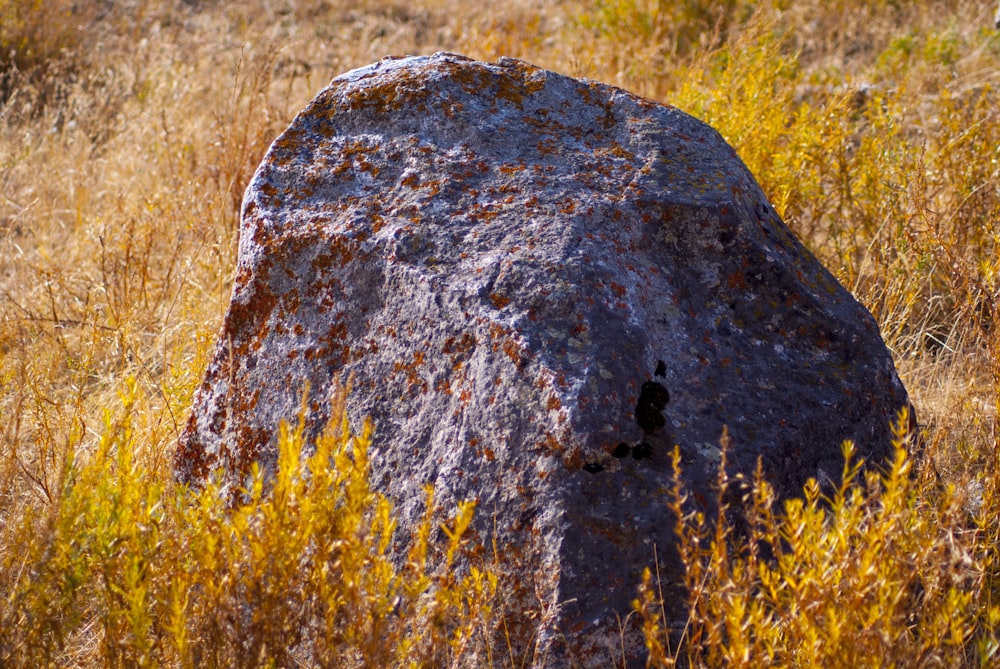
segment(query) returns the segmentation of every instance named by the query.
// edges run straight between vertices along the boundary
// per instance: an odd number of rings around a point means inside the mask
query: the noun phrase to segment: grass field
[[[510,55],[559,72],[601,80],[677,106],[712,124],[734,145],[790,227],[876,317],[919,415],[925,458],[900,461],[882,483],[850,476],[838,497],[823,501],[812,487],[787,508],[771,504],[763,481],[748,504],[755,519],[747,536],[737,541],[726,524],[702,525],[676,501],[693,608],[682,650],[660,629],[655,576],[637,587],[637,613],[646,630],[652,666],[667,667],[683,656],[695,666],[1000,666],[1000,459],[997,418],[1000,396],[1000,43],[990,0],[510,0],[503,5],[469,0],[254,0],[240,4],[209,0],[0,0],[0,667],[179,666],[525,666],[513,647],[496,655],[507,630],[527,624],[503,608],[502,585],[483,569],[431,570],[434,554],[450,565],[472,508],[458,508],[443,545],[434,545],[429,520],[403,567],[385,557],[393,512],[366,483],[363,428],[330,430],[318,455],[303,463],[294,429],[283,436],[283,472],[272,490],[233,510],[212,487],[195,494],[178,488],[170,476],[170,458],[230,295],[241,194],[270,141],[332,76],[383,57],[448,50],[487,60]]]

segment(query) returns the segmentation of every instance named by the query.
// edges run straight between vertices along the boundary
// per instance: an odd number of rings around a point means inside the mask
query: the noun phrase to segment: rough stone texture
[[[255,458],[273,468],[277,421],[295,416],[308,383],[311,431],[327,421],[327,397],[334,381],[355,375],[349,410],[354,420],[374,419],[373,482],[396,502],[405,523],[421,515],[425,483],[435,484],[439,501],[479,499],[477,536],[487,547],[494,530],[509,577],[506,590],[520,607],[538,609],[544,622],[531,667],[610,667],[609,647],[621,652],[620,623],[657,546],[667,591],[678,579],[670,558],[673,522],[663,502],[670,482],[669,450],[678,443],[695,496],[710,496],[723,426],[730,428],[733,469],[751,472],[758,457],[781,493],[795,493],[808,477],[838,475],[842,465],[839,443],[853,438],[864,456],[880,461],[888,452],[888,423],[908,399],[872,318],[791,235],[738,157],[713,129],[679,111],[602,84],[576,80],[505,58],[488,65],[449,54],[388,60],[336,77],[273,144],[245,194],[235,289],[216,350],[176,458],[179,476],[196,481],[220,466],[236,485]],[[623,637],[631,665],[642,666],[642,641],[631,627]],[[667,606],[673,616],[683,614],[676,591]]]

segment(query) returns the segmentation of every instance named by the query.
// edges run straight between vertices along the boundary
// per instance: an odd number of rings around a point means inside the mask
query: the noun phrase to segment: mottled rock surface
[[[374,419],[373,482],[396,502],[405,523],[421,515],[425,483],[435,484],[439,501],[478,498],[476,537],[488,547],[494,532],[509,579],[505,587],[521,608],[543,611],[533,667],[611,667],[610,647],[621,653],[620,623],[657,546],[672,615],[683,615],[670,556],[673,523],[664,502],[671,475],[669,449],[679,444],[691,486],[708,498],[723,425],[730,429],[733,470],[752,471],[758,458],[781,493],[795,493],[808,477],[836,476],[842,468],[840,442],[853,438],[863,456],[880,461],[888,452],[889,422],[908,399],[872,318],[789,232],[735,153],[713,129],[679,111],[605,85],[572,79],[507,58],[488,64],[439,53],[431,57],[389,59],[335,78],[273,144],[245,194],[234,292],[216,351],[177,454],[176,468],[183,479],[197,480],[218,467],[237,486],[255,458],[273,468],[277,422],[296,417],[304,387],[310,387],[309,429],[318,430],[328,418],[326,398],[334,382],[353,374],[352,419]],[[644,667],[641,640],[633,629],[623,636],[631,664]]]

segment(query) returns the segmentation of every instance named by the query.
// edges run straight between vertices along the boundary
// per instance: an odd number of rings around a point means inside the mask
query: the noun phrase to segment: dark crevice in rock
[[[625,457],[630,453],[632,447],[628,444],[623,442],[618,444],[612,452],[612,456],[616,458],[621,458]]]
[[[632,449],[632,457],[636,460],[640,460],[650,458],[653,452],[652,446],[649,444],[644,442]]]
[[[665,425],[665,419],[661,412],[669,401],[669,393],[663,385],[655,381],[643,383],[635,411],[636,419],[639,426],[646,434],[653,434]]]

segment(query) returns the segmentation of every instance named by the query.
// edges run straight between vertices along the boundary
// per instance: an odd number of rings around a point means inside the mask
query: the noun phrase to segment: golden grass
[[[308,99],[336,74],[385,56],[451,50],[486,59],[513,55],[561,72],[603,80],[678,106],[713,124],[736,147],[790,226],[875,315],[919,412],[927,458],[901,462],[884,483],[857,480],[824,506],[808,488],[802,502],[774,510],[762,481],[750,504],[761,520],[754,530],[687,557],[693,574],[714,558],[711,579],[695,582],[687,651],[694,665],[770,661],[781,666],[847,666],[831,653],[852,638],[883,665],[995,664],[1000,584],[1000,499],[997,416],[1000,399],[1000,254],[1000,37],[992,25],[992,3],[963,0],[726,0],[559,0],[543,4],[514,0],[501,6],[445,0],[278,1],[142,0],[126,3],[0,0],[0,666],[287,666],[299,661],[334,667],[352,653],[375,653],[365,635],[389,635],[370,665],[436,666],[444,657],[477,657],[498,625],[486,574],[470,582],[452,573],[391,572],[378,549],[392,515],[366,485],[363,467],[353,465],[341,498],[366,507],[353,515],[365,539],[349,551],[356,565],[326,561],[341,576],[317,575],[323,560],[294,550],[310,528],[277,526],[274,517],[315,494],[290,458],[282,486],[238,509],[223,509],[211,488],[197,496],[177,489],[169,474],[170,457],[229,297],[242,191],[268,144]],[[397,583],[397,604],[362,597],[327,615],[351,577]],[[654,640],[656,594],[646,585],[641,598]],[[254,551],[288,548],[266,574]],[[749,562],[753,542],[769,545],[774,561]],[[838,627],[814,607],[833,607],[849,621]],[[881,637],[863,639],[864,622],[877,619]],[[299,597],[307,585],[333,588],[321,596]],[[481,657],[483,665],[510,666],[519,659]],[[301,622],[306,636],[290,642],[287,626]],[[708,531],[689,516],[681,535]],[[332,540],[344,528],[323,526]]]
[[[116,419],[106,412],[96,452],[83,462],[68,461],[57,509],[36,521],[29,514],[9,528],[21,551],[7,554],[3,569],[19,572],[5,601],[0,647],[6,666],[84,665],[213,667],[290,666],[301,663],[324,667],[365,666],[442,666],[474,654],[485,644],[475,636],[487,628],[497,579],[473,567],[460,579],[450,570],[473,512],[473,504],[460,504],[447,536],[444,572],[429,569],[431,515],[418,527],[406,564],[397,569],[387,556],[395,528],[389,503],[369,488],[366,473],[370,428],[353,435],[346,421],[333,421],[309,457],[304,457],[302,430],[281,426],[278,472],[265,495],[263,474],[256,470],[244,501],[236,504],[214,483],[195,493],[175,485],[136,459],[137,383],[126,379],[121,396],[123,414]],[[344,415],[342,402],[335,402],[335,415]]]
[[[904,410],[896,430],[895,459],[884,477],[871,473],[859,479],[860,461],[853,460],[853,444],[844,445],[845,465],[840,486],[825,497],[814,480],[805,485],[803,498],[788,501],[780,511],[759,467],[743,499],[743,509],[726,508],[724,500],[738,482],[729,481],[721,467],[718,481],[720,513],[712,524],[690,506],[684,489],[675,486],[670,505],[678,519],[677,532],[692,609],[690,619],[679,639],[664,628],[656,583],[647,569],[635,608],[642,618],[652,667],[674,667],[683,656],[695,666],[916,667],[995,663],[998,649],[995,627],[1000,618],[1000,608],[980,609],[985,572],[970,550],[975,540],[959,495],[953,487],[939,488],[934,481],[913,476],[906,429],[909,419]],[[674,469],[680,475],[680,453],[674,449]]]

